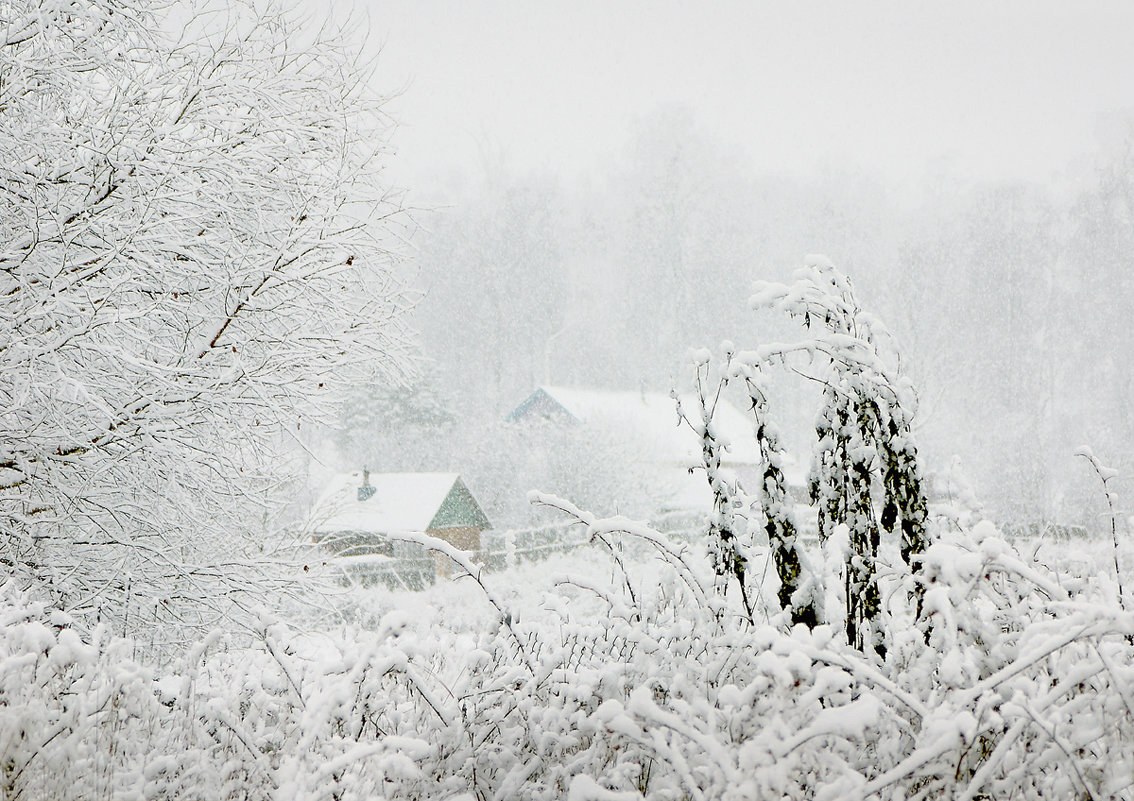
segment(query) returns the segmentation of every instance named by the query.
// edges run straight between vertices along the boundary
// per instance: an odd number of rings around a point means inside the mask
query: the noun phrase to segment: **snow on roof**
[[[577,389],[546,385],[540,387],[511,415],[511,419],[521,418],[525,409],[541,391],[581,423],[632,427],[639,434],[656,442],[664,460],[684,465],[701,464],[701,441],[687,424],[679,422],[675,401],[670,396],[660,393]],[[721,398],[714,417],[716,431],[730,445],[724,461],[741,464],[758,464],[762,461],[754,433],[754,421],[744,415],[729,402]],[[683,403],[694,401],[695,395],[681,395]]]
[[[314,530],[318,532],[335,532],[350,531],[372,533],[383,533],[405,531],[426,531],[459,479],[457,473],[370,473],[368,479],[375,491],[369,498],[360,501],[358,490],[364,484],[361,470],[336,476],[316,503],[313,512]]]

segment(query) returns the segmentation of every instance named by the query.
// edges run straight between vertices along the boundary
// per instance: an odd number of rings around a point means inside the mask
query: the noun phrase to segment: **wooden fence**
[[[384,585],[392,589],[423,590],[434,584],[438,577],[448,575],[451,569],[444,556],[432,553],[418,543],[394,541],[362,553],[359,548],[329,558],[325,562],[339,582],[347,586],[369,586]],[[494,572],[519,564],[542,561],[554,554],[565,553],[590,544],[590,539],[583,525],[558,522],[534,528],[487,530],[480,534],[480,547],[473,560]],[[695,538],[704,528],[703,516],[686,513],[673,513],[657,517],[649,523],[657,530],[685,539]]]

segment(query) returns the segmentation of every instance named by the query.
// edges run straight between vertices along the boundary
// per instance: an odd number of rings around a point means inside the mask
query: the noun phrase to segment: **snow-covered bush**
[[[0,798],[70,797],[354,799],[358,798],[660,799],[825,798],[1130,798],[1134,768],[1133,617],[1118,607],[1112,578],[1069,579],[1018,555],[987,522],[965,532],[944,534],[925,552],[925,614],[933,621],[929,642],[912,623],[908,604],[892,604],[885,661],[849,646],[834,626],[793,626],[771,598],[754,603],[755,621],[714,591],[710,562],[632,520],[597,518],[545,497],[575,518],[603,550],[627,537],[646,543],[658,556],[653,566],[624,562],[555,579],[538,613],[501,596],[472,563],[443,543],[432,543],[486,583],[481,608],[437,623],[388,610],[374,629],[301,634],[266,620],[251,645],[214,635],[161,674],[131,660],[132,643],[100,633],[85,639],[61,614],[8,592],[0,603]],[[890,565],[901,561],[896,548],[883,547],[879,558],[884,599],[901,586]],[[753,566],[771,557],[753,552]]]
[[[811,256],[790,285],[759,283],[750,304],[756,309],[769,309],[802,320],[808,337],[794,344],[772,343],[741,351],[727,341],[715,366],[706,350],[695,355],[698,391],[694,408],[679,408],[682,419],[702,438],[703,465],[716,501],[707,533],[717,574],[735,576],[746,609],[750,608],[745,576],[750,574],[744,554],[745,539],[761,520],[780,582],[779,601],[795,622],[814,626],[824,617],[818,582],[807,570],[783,476],[784,454],[770,413],[767,392],[770,369],[803,355],[807,362],[792,369],[823,385],[822,404],[816,425],[817,443],[810,476],[811,501],[817,506],[819,540],[826,542],[838,526],[846,526],[850,547],[844,573],[846,608],[844,623],[849,642],[884,655],[883,611],[876,565],[882,531],[900,538],[902,559],[917,575],[920,557],[928,545],[927,504],[911,428],[916,399],[911,386],[891,367],[890,336],[879,320],[860,308],[849,279],[824,257]],[[729,446],[714,428],[715,408],[723,392],[733,383],[743,383],[755,420],[755,433],[765,464],[761,483],[745,492],[720,464]],[[917,618],[921,623],[922,583],[909,581]]]
[[[825,370],[816,377],[823,385],[823,404],[816,426],[818,441],[811,472],[811,500],[818,505],[819,539],[826,539],[836,525],[847,525],[852,553],[846,568],[847,613],[845,622],[848,640],[860,648],[869,647],[882,654],[886,646],[879,622],[882,606],[875,565],[880,542],[880,529],[900,536],[902,560],[917,573],[920,556],[930,544],[926,529],[927,505],[911,428],[917,398],[911,386],[884,357],[892,338],[880,320],[860,307],[849,278],[824,257],[810,256],[791,285],[759,283],[751,304],[755,309],[769,308],[802,320],[810,337],[799,345],[764,347],[761,352],[739,359],[749,371],[777,355],[782,359],[791,351],[805,350],[813,361],[817,353],[826,359]],[[922,585],[916,581],[910,584],[920,621]],[[882,498],[875,498],[875,485],[881,485]]]
[[[637,754],[631,764],[649,763],[655,797],[937,798],[942,797],[1123,797],[1129,795],[1134,713],[1126,683],[1134,674],[1134,653],[1129,644],[1134,618],[1117,607],[1109,581],[1088,581],[1065,588],[1056,573],[1022,558],[985,522],[970,532],[948,535],[925,552],[925,613],[932,622],[930,642],[912,624],[912,610],[887,618],[890,649],[884,662],[843,644],[835,628],[773,625],[748,626],[743,609],[722,615],[708,594],[675,568],[670,581],[649,595],[639,586],[636,603],[627,588],[606,588],[609,617],[591,626],[585,654],[595,654],[592,668],[622,681],[621,695],[605,693],[594,716],[614,749]],[[619,528],[643,534],[629,521],[600,521],[581,515],[592,531],[606,536]],[[623,770],[595,777],[611,788],[632,789]],[[891,575],[894,549],[883,549],[880,565]],[[636,643],[638,652],[623,657],[622,642]],[[890,592],[901,588],[897,580],[883,583]]]
[[[364,798],[379,790],[399,797],[436,798],[445,786],[426,770],[438,766],[439,749],[425,739],[445,721],[422,719],[446,708],[430,697],[434,686],[423,682],[398,638],[407,623],[396,614],[378,631],[359,633],[349,641],[329,641],[315,655],[299,656],[296,649],[311,646],[280,625],[265,623],[254,646],[241,645],[215,635],[189,650],[180,662],[163,675],[133,660],[134,643],[109,636],[103,628],[85,640],[66,615],[8,592],[0,604],[0,799],[83,798]]]

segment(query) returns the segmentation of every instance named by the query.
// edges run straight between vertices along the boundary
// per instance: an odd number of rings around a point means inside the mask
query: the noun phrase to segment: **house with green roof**
[[[457,473],[371,473],[365,469],[335,476],[314,506],[310,527],[314,541],[343,559],[362,558],[373,566],[386,559],[424,558],[421,546],[400,541],[390,536],[399,533],[423,533],[442,539],[460,550],[479,551],[481,531],[491,528],[491,523]],[[448,575],[450,567],[447,559],[432,559],[437,575]]]

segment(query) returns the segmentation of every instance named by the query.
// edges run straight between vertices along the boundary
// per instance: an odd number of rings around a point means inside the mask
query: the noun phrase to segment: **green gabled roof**
[[[361,471],[337,476],[316,504],[312,514],[316,531],[325,532],[357,531],[377,534],[470,526],[484,528],[490,527],[489,521],[457,474],[453,473],[380,473],[364,475]],[[370,494],[360,493],[368,481]]]
[[[464,527],[491,528],[490,522],[462,481],[458,477],[452,486],[429,525],[429,529]]]

